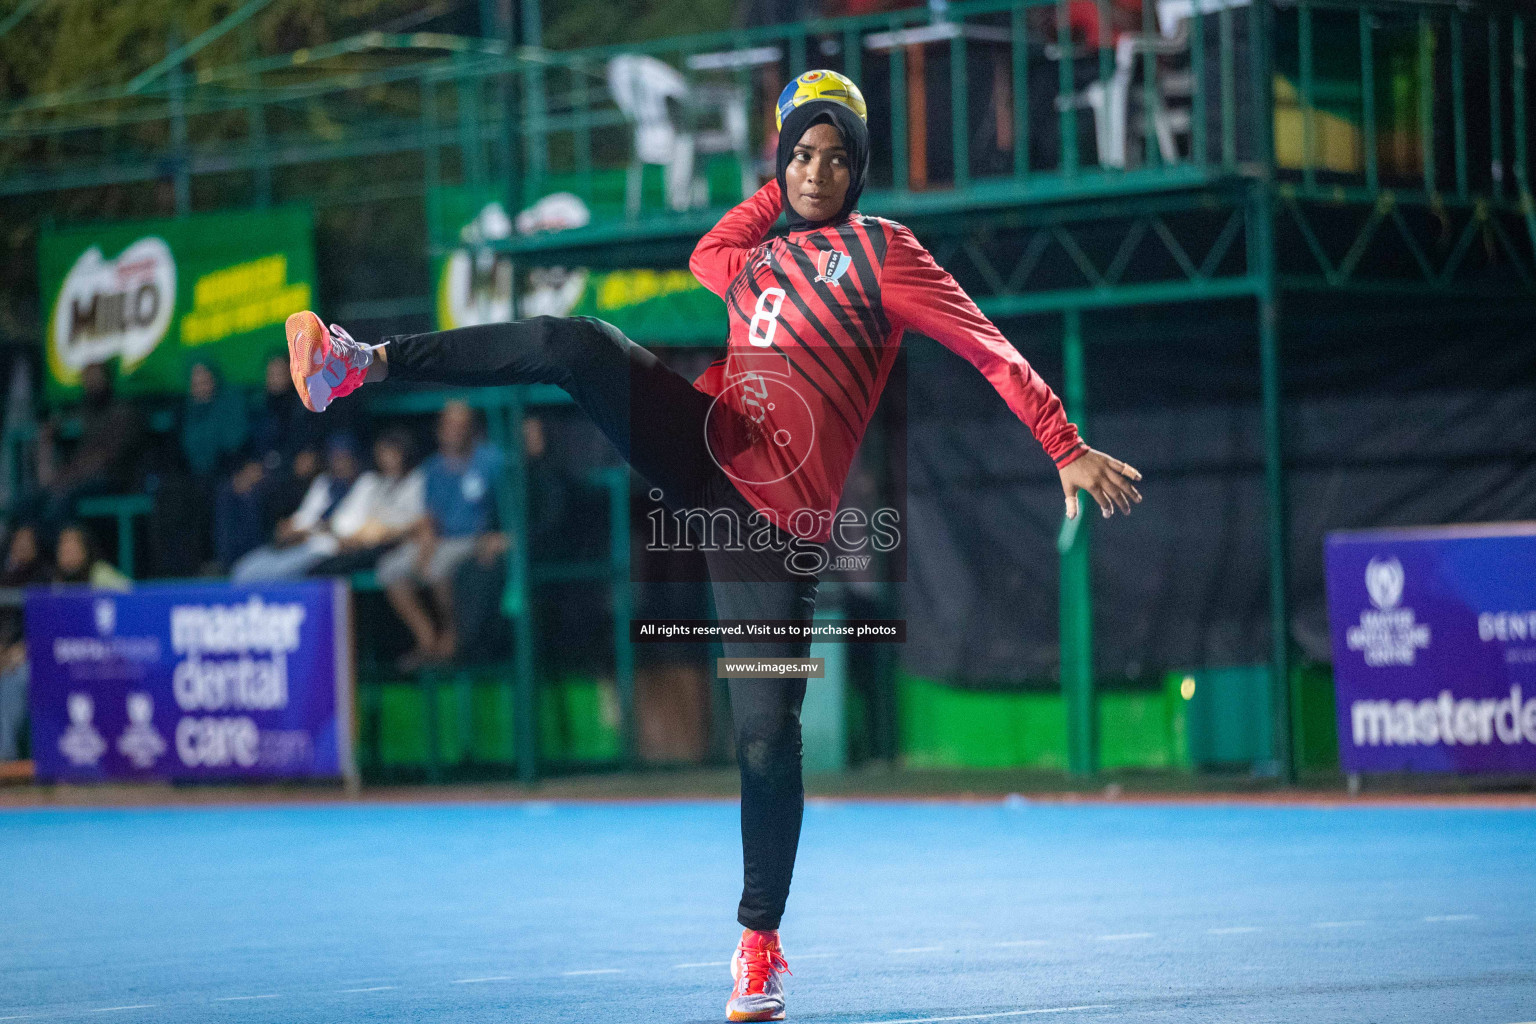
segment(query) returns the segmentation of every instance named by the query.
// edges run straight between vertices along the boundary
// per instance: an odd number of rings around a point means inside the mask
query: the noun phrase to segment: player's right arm
[[[751,196],[723,216],[716,226],[699,241],[690,259],[690,270],[699,281],[712,292],[722,297],[757,246],[761,244],[782,212],[783,203],[777,180],[771,180]]]
[[[1142,478],[1135,468],[1089,447],[1068,420],[1058,397],[1022,356],[904,226],[894,225],[885,256],[881,281],[883,305],[896,322],[914,328],[961,355],[979,369],[1054,460],[1061,477],[1068,519],[1078,515],[1078,490],[1088,490],[1108,517],[1116,507],[1125,512],[1142,499],[1133,482]]]

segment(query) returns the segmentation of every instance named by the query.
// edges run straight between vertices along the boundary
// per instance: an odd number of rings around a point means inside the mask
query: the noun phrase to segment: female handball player
[[[564,388],[672,511],[704,510],[711,527],[721,513],[766,534],[767,543],[704,545],[717,618],[812,621],[817,592],[815,550],[825,550],[851,461],[874,411],[907,329],[933,338],[974,364],[1038,440],[1059,470],[1068,517],[1077,516],[1078,490],[1089,491],[1106,517],[1141,500],[1136,469],[1085,445],[1051,389],[903,225],[855,210],[867,176],[870,150],[864,99],[853,82],[832,71],[800,74],[780,95],[776,178],[728,213],[696,246],[689,267],[701,283],[724,299],[730,324],[727,353],[691,382],[610,325],[598,319],[545,317],[388,338],[366,347],[306,310],[287,319],[292,378],[306,406],[316,412],[365,383],[392,378],[459,387],[547,383]],[[740,775],[744,886],[737,917],[744,930],[731,963],[734,983],[726,1008],[729,1021],[783,1020],[786,963],[777,933],[792,877],[803,812],[800,714],[806,678],[730,679],[729,692]],[[722,643],[726,657],[807,658],[809,639]],[[782,213],[789,223],[786,236],[767,237]]]

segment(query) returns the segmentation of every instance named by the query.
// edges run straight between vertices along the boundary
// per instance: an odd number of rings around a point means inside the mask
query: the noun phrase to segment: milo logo
[[[176,292],[176,267],[170,248],[161,238],[150,236],[137,240],[112,261],[104,258],[100,247],[91,246],[76,261],[63,282],[50,319],[50,361],[59,380],[73,383],[85,366],[119,356],[125,369],[131,368],[149,355],[166,335],[174,311]]]

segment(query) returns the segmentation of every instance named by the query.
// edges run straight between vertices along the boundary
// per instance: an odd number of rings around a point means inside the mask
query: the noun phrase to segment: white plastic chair
[[[695,115],[712,112],[718,115],[720,127],[711,131],[695,128],[696,152],[701,155],[731,153],[736,154],[741,174],[741,198],[745,199],[757,190],[758,184],[752,165],[748,144],[748,122],[747,99],[745,91],[732,86],[695,84],[688,95]],[[694,186],[694,206],[707,205],[707,183],[698,179]]]
[[[683,104],[686,96],[686,81],[678,71],[662,61],[646,55],[624,54],[611,59],[607,66],[606,76],[609,89],[620,110],[635,126],[634,142],[626,189],[626,210],[631,219],[639,213],[641,180],[645,164],[664,166],[668,205],[675,210],[687,209],[692,203],[691,189],[696,143],[692,135],[678,130],[668,111],[668,99]]]
[[[1115,46],[1115,70],[1109,80],[1094,81],[1072,97],[1058,98],[1058,104],[1090,109],[1094,112],[1096,141],[1101,166],[1119,168],[1127,167],[1130,97],[1133,78],[1141,56],[1150,53],[1156,58],[1186,52],[1189,46],[1187,21],[1182,23],[1173,37],[1127,33],[1120,36]],[[1186,108],[1170,109],[1167,100],[1189,97],[1193,82],[1187,72],[1166,72],[1154,61],[1156,86],[1152,93],[1153,110],[1143,112],[1142,132],[1149,121],[1157,139],[1160,153],[1165,163],[1177,162],[1179,155],[1176,136],[1190,132],[1190,111]]]
[[[680,211],[707,203],[707,184],[694,176],[697,156],[729,152],[737,154],[742,167],[744,197],[756,189],[748,155],[746,98],[740,89],[722,86],[690,85],[678,69],[648,55],[624,54],[611,59],[607,66],[607,84],[618,108],[635,126],[634,146],[626,186],[626,210],[631,219],[639,214],[643,169],[647,164],[664,166],[668,207]],[[694,124],[716,114],[722,127],[711,130],[698,130]],[[686,127],[678,127],[668,102],[675,105]]]

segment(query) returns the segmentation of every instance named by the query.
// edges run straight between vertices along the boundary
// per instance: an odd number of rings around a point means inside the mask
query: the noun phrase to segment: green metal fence
[[[230,50],[263,0],[254,1],[125,86],[0,105],[0,202],[19,203],[27,216],[98,217],[106,206],[123,214],[193,210],[308,200],[327,219],[359,207],[423,200],[441,185],[502,183],[516,202],[570,189],[593,209],[591,226],[503,242],[524,263],[679,265],[694,241],[756,175],[773,137],[772,100],[796,72],[828,66],[859,80],[869,101],[874,163],[866,210],[921,222],[941,261],[976,284],[977,303],[992,317],[1060,314],[1073,416],[1088,415],[1082,368],[1092,358],[1081,310],[1236,297],[1254,302],[1265,437],[1272,680],[1290,681],[1281,339],[1282,294],[1320,289],[1529,300],[1536,291],[1536,214],[1530,191],[1528,11],[1512,3],[1372,0],[1144,0],[1132,21],[1090,42],[1072,23],[1085,9],[1059,0],[971,0],[874,15],[572,51],[509,48],[498,40],[370,33],[292,54],[246,57]],[[1087,525],[1061,538],[1063,679],[1072,769],[1089,772],[1096,762]],[[607,80],[615,58],[658,59],[682,80],[664,115],[670,129],[694,136],[703,186],[667,195],[664,167],[641,164],[634,144],[644,115],[617,102]],[[332,295],[328,310],[340,319],[429,312],[426,279],[417,295]],[[1272,685],[1272,740],[1282,773],[1310,740],[1292,730],[1295,695]],[[1143,244],[1166,251],[1163,279],[1129,273]],[[1039,284],[1048,252],[1065,270]],[[1099,25],[1111,23],[1112,0],[1096,0]]]
[[[901,208],[925,193],[952,192],[970,202],[1071,198],[1197,184],[1222,175],[1259,173],[1274,149],[1277,170],[1319,196],[1390,187],[1432,197],[1522,202],[1529,180],[1526,16],[1502,5],[1309,0],[1257,6],[1234,0],[1144,0],[1141,25],[1101,34],[1093,47],[1074,37],[1066,0],[970,0],[952,5],[574,51],[518,50],[491,39],[370,33],[288,54],[216,61],[247,24],[204,45],[183,47],[124,86],[21,100],[0,108],[0,197],[170,181],[178,208],[264,204],[276,198],[308,198],[322,205],[399,199],[443,182],[516,181],[516,196],[530,201],[557,187],[598,198],[632,167],[637,114],[616,104],[606,77],[616,57],[658,59],[678,71],[687,88],[668,100],[676,129],[703,139],[726,113],[745,119],[747,162],[759,165],[773,134],[772,101],[791,76],[810,66],[835,67],[861,82],[869,99],[875,162],[870,206]],[[1101,24],[1112,18],[1110,0],[1098,0]],[[1274,121],[1275,146],[1258,137]],[[710,195],[710,207],[739,197]],[[1273,33],[1253,30],[1267,18]]]

